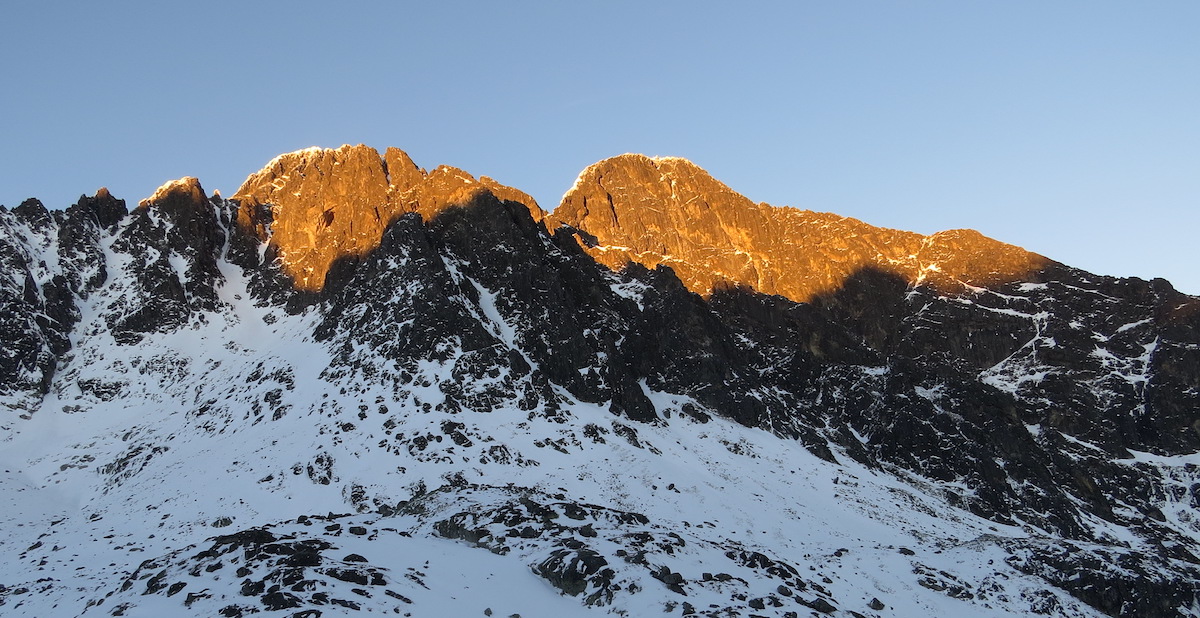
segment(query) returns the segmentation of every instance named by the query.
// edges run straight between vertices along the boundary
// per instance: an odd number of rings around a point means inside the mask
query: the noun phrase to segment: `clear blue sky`
[[[354,143],[404,148],[422,167],[451,164],[523,189],[551,210],[583,166],[624,151],[688,157],[751,199],[853,216],[869,223],[926,233],[964,226],[1101,274],[1167,277],[1185,292],[1200,293],[1200,1],[858,2],[292,2],[9,2],[0,27],[0,202],[11,207],[32,195],[59,209],[103,185],[134,204],[167,180],[191,174],[227,194],[279,152]]]

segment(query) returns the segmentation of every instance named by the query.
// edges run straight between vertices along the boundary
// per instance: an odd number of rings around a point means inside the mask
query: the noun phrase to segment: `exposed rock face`
[[[49,212],[37,199],[27,200],[9,212],[0,207],[0,266],[7,276],[0,277],[0,337],[4,350],[0,357],[0,394],[45,393],[55,373],[58,358],[68,352],[71,346],[69,335],[80,316],[78,305],[107,280],[106,260],[100,244],[103,235],[113,232],[126,213],[125,202],[112,197],[103,187],[93,197],[82,196],[78,202],[64,211]],[[22,408],[27,402],[16,399],[9,401],[14,408]]]
[[[225,225],[220,221],[217,205],[210,201],[196,178],[188,177],[162,185],[148,200],[143,200],[114,240],[113,248],[134,257],[127,266],[137,275],[114,299],[111,308],[109,327],[117,341],[134,342],[146,333],[173,329],[183,325],[198,311],[213,311],[218,303],[218,289],[222,280],[218,264],[226,239]]]
[[[496,196],[525,204],[539,221],[543,214],[532,197],[485,177],[477,179],[456,167],[440,166],[429,173],[417,167],[404,151],[389,147],[382,157],[374,148],[345,145],[337,149],[312,148],[282,155],[248,178],[232,198],[240,202],[237,223],[277,249],[285,272],[293,278],[296,287],[309,292],[323,289],[328,271],[339,258],[358,258],[378,246],[384,229],[400,215],[415,211],[427,221],[449,205],[464,203],[479,191],[489,191]]]
[[[951,230],[928,236],[871,226],[856,220],[835,215],[753,203],[687,160],[627,154],[605,160],[585,169],[549,220],[550,226],[565,224],[589,233],[588,252],[600,262],[617,269],[632,261],[651,268],[659,264],[670,266],[690,290],[706,295],[721,286],[744,285],[762,293],[778,294],[800,302],[840,289],[847,278],[867,268],[896,274],[909,284],[926,283],[947,291],[961,291],[965,285],[986,287],[1027,277],[1047,264],[1046,258],[985,237],[972,230]]]

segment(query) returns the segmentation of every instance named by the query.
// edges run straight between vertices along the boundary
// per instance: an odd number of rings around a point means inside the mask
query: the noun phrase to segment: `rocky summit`
[[[195,177],[169,182],[133,209],[103,189],[60,211],[32,199],[0,213],[0,526],[0,614],[7,616],[596,616],[1200,616],[1200,299],[1179,293],[1168,283],[1094,275],[964,229],[923,236],[832,215],[752,203],[686,160],[623,155],[589,166],[552,213],[519,190],[448,166],[423,171],[403,151],[357,146],[285,153],[251,176],[230,199],[209,195]]]
[[[250,230],[261,243],[267,243],[280,254],[280,263],[299,290],[321,290],[330,267],[340,258],[357,258],[377,247],[385,229],[401,214],[418,213],[428,221],[450,205],[467,203],[473,194],[485,191],[498,198],[525,204],[538,220],[543,212],[529,195],[485,177],[478,179],[457,168],[441,166],[430,172],[418,168],[403,150],[388,148],[382,156],[374,149],[362,145],[341,147],[335,150],[310,149],[279,156],[256,174],[251,175],[233,196],[240,206],[236,218],[239,229]]]
[[[971,230],[950,230],[929,236],[871,226],[847,217],[755,203],[722,184],[693,163],[681,158],[656,158],[627,154],[602,161],[584,170],[550,220],[588,233],[587,252],[598,261],[616,270],[633,261],[649,268],[662,264],[669,266],[691,291],[706,296],[719,287],[746,286],[760,293],[779,295],[801,303],[841,289],[849,278],[867,269],[891,273],[911,285],[923,284],[948,292],[1034,279],[1032,274],[1050,264],[1046,258],[991,239]]]

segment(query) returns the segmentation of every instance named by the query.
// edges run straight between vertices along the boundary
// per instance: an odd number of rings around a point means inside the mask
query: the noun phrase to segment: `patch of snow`
[[[1150,318],[1145,319],[1134,322],[1125,324],[1117,328],[1115,332],[1119,334],[1146,324],[1150,324],[1154,321]]]

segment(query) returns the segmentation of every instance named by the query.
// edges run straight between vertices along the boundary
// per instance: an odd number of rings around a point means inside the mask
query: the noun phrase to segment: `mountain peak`
[[[198,178],[188,176],[175,180],[169,181],[158,188],[151,196],[139,202],[139,208],[145,208],[152,205],[165,203],[175,199],[183,198],[191,202],[200,202],[208,200]],[[95,195],[95,199],[106,199],[111,197],[107,189],[102,187]]]
[[[671,267],[692,291],[705,295],[720,287],[742,286],[804,302],[839,289],[848,278],[867,268],[896,274],[910,284],[927,283],[949,292],[975,286],[986,287],[1026,277],[1050,263],[1045,258],[970,230],[952,230],[928,236],[872,226],[852,218],[755,202],[736,192],[687,159],[625,154],[603,160],[585,169],[551,217],[553,222],[577,228],[595,237],[598,244],[584,248],[599,261],[614,269],[634,261],[651,268],[663,264]]]
[[[429,172],[419,168],[403,150],[389,147],[382,155],[374,148],[361,144],[329,149],[312,147],[274,157],[263,169],[249,176],[232,198],[240,203],[238,223],[279,248],[284,268],[301,290],[322,290],[328,270],[337,258],[361,256],[378,246],[385,227],[401,215],[415,211],[428,221],[449,206],[466,203],[480,192],[490,192],[498,198],[523,203],[538,221],[544,214],[531,196],[486,177],[476,178],[463,170],[443,165]],[[270,207],[270,226],[263,225],[261,207]]]

